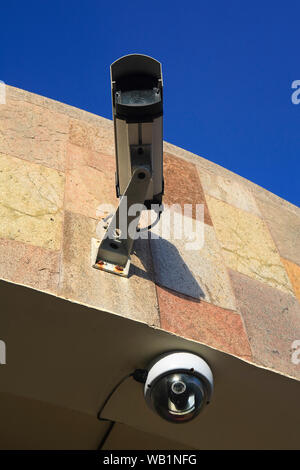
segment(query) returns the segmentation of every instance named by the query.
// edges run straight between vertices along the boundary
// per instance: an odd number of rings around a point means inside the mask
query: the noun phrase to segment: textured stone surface
[[[6,95],[7,99],[12,100],[31,103],[36,105],[41,106],[47,109],[70,117],[76,119],[82,120],[86,122],[95,124],[100,125],[104,127],[113,128],[113,124],[112,120],[103,117],[75,107],[62,102],[59,102],[55,100],[19,89],[18,88],[6,85]]]
[[[198,168],[198,170],[204,193],[214,197],[243,210],[253,213],[260,216],[260,212],[253,196],[251,192],[243,185],[234,180],[203,171]]]
[[[274,243],[265,224],[261,219],[254,215],[243,211],[227,204],[212,197],[208,196],[207,201],[217,236],[222,246],[225,259],[227,266],[254,279],[258,280],[289,293],[293,293],[291,285]]]
[[[241,356],[250,360],[251,358],[251,352],[249,344],[240,315],[234,312],[217,307],[202,301],[193,301],[189,298],[157,286],[159,304],[162,328],[184,337],[208,344],[214,347],[235,355]]]
[[[64,175],[56,170],[24,161],[20,159],[0,154],[0,238],[12,239],[53,250],[59,250],[61,245],[62,233],[63,211]]]
[[[192,164],[170,154],[166,153],[164,155],[164,176],[165,186],[164,203],[168,205],[179,204],[183,213],[184,208],[184,204],[193,204],[192,216],[196,218],[195,205],[198,204],[204,204],[204,222],[211,225],[211,220],[209,214],[204,195],[195,165]]]
[[[97,152],[70,144],[69,143],[67,151],[66,172],[66,184],[65,201],[66,209],[78,213],[94,218],[98,217],[97,216],[99,206],[105,204],[110,204],[115,207],[118,203],[115,192],[115,161],[112,156]]]
[[[300,265],[300,216],[298,216],[293,212],[284,207],[271,203],[259,200],[258,201],[259,207],[270,230],[272,236],[279,251],[281,256]]]
[[[59,280],[59,269],[60,253],[33,246],[19,242],[10,240],[0,240],[0,278],[35,288],[36,289],[49,292],[56,294]]]
[[[280,206],[286,208],[295,214],[300,218],[300,208],[283,199],[264,188],[231,171],[204,158],[191,152],[176,146],[168,142],[164,142],[164,151],[179,157],[182,159],[195,164],[200,169],[218,176],[220,176],[233,182],[236,182],[248,188],[257,199],[261,199],[263,201],[271,202]]]
[[[87,148],[95,151],[104,153],[114,155],[115,152],[114,147],[114,135],[112,126],[107,126],[91,124],[76,120],[70,120],[69,138],[71,143],[75,145]]]
[[[63,258],[62,275],[60,287],[60,295],[69,299],[81,302],[88,305],[94,306],[102,310],[108,311],[153,325],[159,326],[159,318],[155,286],[152,281],[152,268],[148,241],[145,240],[135,244],[135,253],[132,257],[132,263],[129,279],[124,278],[97,270],[91,266],[91,238],[96,236],[96,221],[78,214],[67,212],[65,216],[65,222],[64,226],[65,232],[63,251]]]
[[[159,236],[159,238],[150,240],[155,274],[155,280],[159,284],[186,295],[230,309],[235,309],[235,301],[228,276],[221,253],[213,228],[206,224],[201,223],[197,221],[193,221],[193,232],[198,234],[199,245],[191,246],[188,235],[187,236],[182,228],[182,238],[176,239],[173,226],[178,227],[174,222],[173,213],[171,213],[170,224],[166,214],[163,214],[160,222],[152,231]],[[170,238],[166,237],[167,233],[162,231],[166,227],[170,227]],[[188,218],[183,217],[183,225],[189,222]],[[190,229],[187,233],[191,233]]]
[[[232,271],[230,273],[236,295],[239,308],[243,317],[251,346],[254,360],[259,363],[265,366],[290,375],[300,378],[300,370],[299,365],[292,364],[292,344],[294,340],[300,339],[300,306],[295,297],[285,293]]]
[[[241,176],[209,160],[184,149],[176,146],[168,142],[164,142],[164,151],[180,158],[181,159],[194,164],[200,169],[213,174],[218,175],[225,178],[245,185],[251,189],[256,187],[257,185],[247,180]]]
[[[282,261],[285,267],[287,272],[296,296],[300,303],[300,266],[296,265],[296,264],[282,258]]]
[[[111,121],[61,103],[7,86],[7,105],[1,105],[0,126],[0,277],[55,294],[155,326],[249,359],[251,353],[243,325],[245,320],[256,363],[296,376],[290,357],[292,340],[299,339],[299,307],[295,295],[300,299],[300,209],[239,176],[197,155],[164,142],[165,205],[178,204],[171,213],[178,216],[184,204],[203,204],[205,224],[197,222],[200,234],[200,245],[191,250],[186,246],[194,240],[186,235],[178,238],[161,234],[159,240],[140,240],[136,242],[129,279],[125,279],[91,268],[91,237],[96,237],[96,226],[101,217],[100,204],[116,204],[114,177],[115,167],[113,125]],[[153,269],[155,273],[162,323],[160,323]],[[195,212],[185,219],[196,224]],[[226,265],[236,271],[229,278]],[[238,298],[238,307],[232,287],[233,282]],[[63,207],[67,213],[63,219]]]
[[[300,217],[300,208],[289,202],[285,200],[273,193],[262,187],[261,187],[254,183],[247,180],[245,180],[248,184],[257,201],[268,203],[273,205],[278,206],[291,212],[298,217]]]
[[[7,104],[1,105],[0,122],[0,152],[51,167],[60,170],[64,170],[64,165],[67,139],[68,137],[68,126],[69,118],[63,114],[54,112],[46,108],[25,102],[21,102],[16,100],[8,100]]]

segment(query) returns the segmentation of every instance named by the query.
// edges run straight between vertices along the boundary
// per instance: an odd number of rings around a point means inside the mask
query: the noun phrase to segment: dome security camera
[[[159,357],[149,368],[144,390],[145,400],[149,407],[165,420],[175,423],[182,423],[190,421],[196,417],[200,412],[210,401],[213,390],[213,377],[211,369],[205,361],[195,354],[184,352],[174,352]]]

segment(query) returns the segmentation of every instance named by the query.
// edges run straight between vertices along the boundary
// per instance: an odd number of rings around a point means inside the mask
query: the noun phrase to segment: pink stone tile
[[[66,170],[70,170],[75,169],[79,167],[86,166],[90,167],[102,172],[111,173],[115,173],[116,168],[115,159],[114,155],[109,154],[101,152],[97,152],[88,148],[84,148],[73,144],[68,142],[67,148],[66,165]]]
[[[60,256],[59,252],[54,252],[42,248],[11,240],[0,240],[0,278],[31,287],[43,291],[47,291],[56,294],[59,280],[59,264]]]
[[[90,149],[98,152],[102,152],[108,154],[113,155],[115,154],[114,139],[114,135],[113,126],[103,125],[89,124],[80,120],[70,119],[69,140],[72,144]]]
[[[111,120],[95,114],[89,112],[55,100],[23,90],[7,85],[6,86],[6,98],[10,100],[27,102],[33,104],[46,108],[57,113],[60,113],[70,117],[71,118],[81,120],[88,123],[102,126],[107,127],[112,127],[113,125]]]
[[[66,143],[67,145],[69,126],[69,118],[63,114],[54,112],[44,107],[18,100],[8,100],[6,105],[1,105],[0,122],[0,152],[37,163],[63,171],[65,163]]]
[[[292,376],[300,378],[300,366],[292,363],[292,343],[296,340],[300,339],[300,305],[296,298],[291,295],[272,287],[231,270],[229,270],[239,309],[243,317],[251,346],[254,361],[267,367]]]
[[[188,339],[192,339],[237,356],[251,360],[251,351],[247,336],[240,315],[235,312],[212,305],[203,301],[198,302],[180,294],[176,294],[168,289],[157,286],[161,323],[161,327],[166,330]]]
[[[164,153],[164,172],[165,192],[163,202],[168,205],[175,204],[179,204],[181,207],[182,213],[184,204],[193,204],[193,218],[195,218],[195,204],[204,204],[204,220],[206,224],[212,225],[211,219],[208,210],[204,194],[198,174],[197,169],[195,165],[171,154]]]
[[[118,202],[115,191],[115,163],[114,158],[110,155],[96,152],[92,150],[69,144],[67,150],[65,206],[67,210],[97,219],[99,212],[99,206],[106,205],[117,206]]]

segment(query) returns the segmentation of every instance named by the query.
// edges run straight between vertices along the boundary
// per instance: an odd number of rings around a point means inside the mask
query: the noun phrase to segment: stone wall
[[[83,304],[146,323],[150,326],[164,329],[177,335],[203,343],[260,365],[294,377],[300,377],[300,366],[292,362],[292,343],[300,337],[300,209],[239,176],[207,160],[168,143],[164,143],[165,204],[176,204],[179,209],[186,203],[204,205],[204,245],[197,251],[186,250],[187,239],[164,239],[136,240],[129,279],[121,278],[92,268],[90,257],[91,238],[95,237],[99,216],[99,204],[117,204],[114,187],[115,170],[113,128],[111,121],[51,100],[7,86],[7,103],[0,106],[0,278]],[[197,218],[193,211],[191,218]]]

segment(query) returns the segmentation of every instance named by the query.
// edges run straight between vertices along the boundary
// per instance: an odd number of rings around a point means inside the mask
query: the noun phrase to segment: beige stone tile
[[[295,297],[286,293],[233,271],[229,270],[239,309],[244,320],[246,330],[250,343],[253,354],[253,359],[255,363],[262,365],[280,372],[300,379],[300,366],[292,363],[293,341],[300,338],[300,306]]]
[[[251,190],[258,203],[258,206],[260,206],[260,202],[273,205],[274,206],[292,213],[300,218],[300,208],[290,202],[285,200],[271,192],[253,183],[248,182],[251,184]]]
[[[50,292],[56,294],[59,280],[59,269],[60,253],[57,251],[53,252],[39,247],[30,245],[12,240],[0,240],[0,278],[31,287],[43,291]]]
[[[96,221],[78,214],[67,212],[65,213],[62,275],[60,287],[60,295],[68,299],[96,307],[100,310],[112,312],[122,316],[144,322],[150,325],[159,326],[159,318],[155,286],[152,280],[152,264],[148,240],[135,242],[129,278],[124,278],[95,269],[91,265],[91,238],[96,236]]]
[[[264,282],[285,292],[289,293],[293,293],[291,285],[274,243],[265,224],[261,219],[254,215],[243,211],[210,196],[207,196],[207,201],[210,212],[217,236],[223,249],[226,265],[232,269],[248,276],[256,280]]]
[[[68,135],[68,124],[69,118],[62,114],[51,111],[46,108],[22,101],[16,100],[8,100],[6,105],[1,105],[0,124],[0,152],[44,165],[63,171],[65,163],[66,146]]]
[[[268,227],[280,254],[284,258],[296,263],[300,266],[300,212],[298,215],[293,211],[288,210],[285,206],[276,204],[271,202],[263,201],[259,199],[258,204]]]
[[[24,160],[0,154],[0,238],[15,240],[53,250],[60,250],[62,233],[63,211],[64,174],[50,168],[24,161]]]
[[[246,187],[239,183],[234,179],[227,177],[227,178],[211,173],[203,171],[198,166],[198,171],[204,192],[204,193],[214,197],[243,210],[250,212],[259,216],[261,215],[254,198],[251,192]]]
[[[113,155],[115,154],[114,141],[114,135],[113,126],[93,125],[79,120],[71,119],[70,122],[69,136],[69,140],[72,144],[83,147],[102,153]]]
[[[180,237],[173,231],[174,221],[172,213],[171,214],[170,225],[166,221],[167,214],[163,213],[160,223],[152,231],[160,237],[156,239],[151,239],[151,246],[156,282],[160,285],[168,288],[179,293],[217,305],[221,307],[234,310],[236,307],[235,300],[219,245],[212,227],[206,224],[194,220],[192,229],[194,233],[198,232],[198,244],[191,246],[189,238],[182,229],[182,236]],[[182,228],[186,222],[190,222],[187,217],[183,217],[182,222]],[[163,227],[170,226],[170,238]],[[186,233],[192,233],[189,228]]]
[[[99,206],[108,205],[117,206],[118,202],[115,189],[115,161],[114,156],[96,152],[92,150],[76,146],[69,143],[68,145],[66,167],[66,186],[65,205],[66,209],[89,217],[96,218],[99,211]]]

